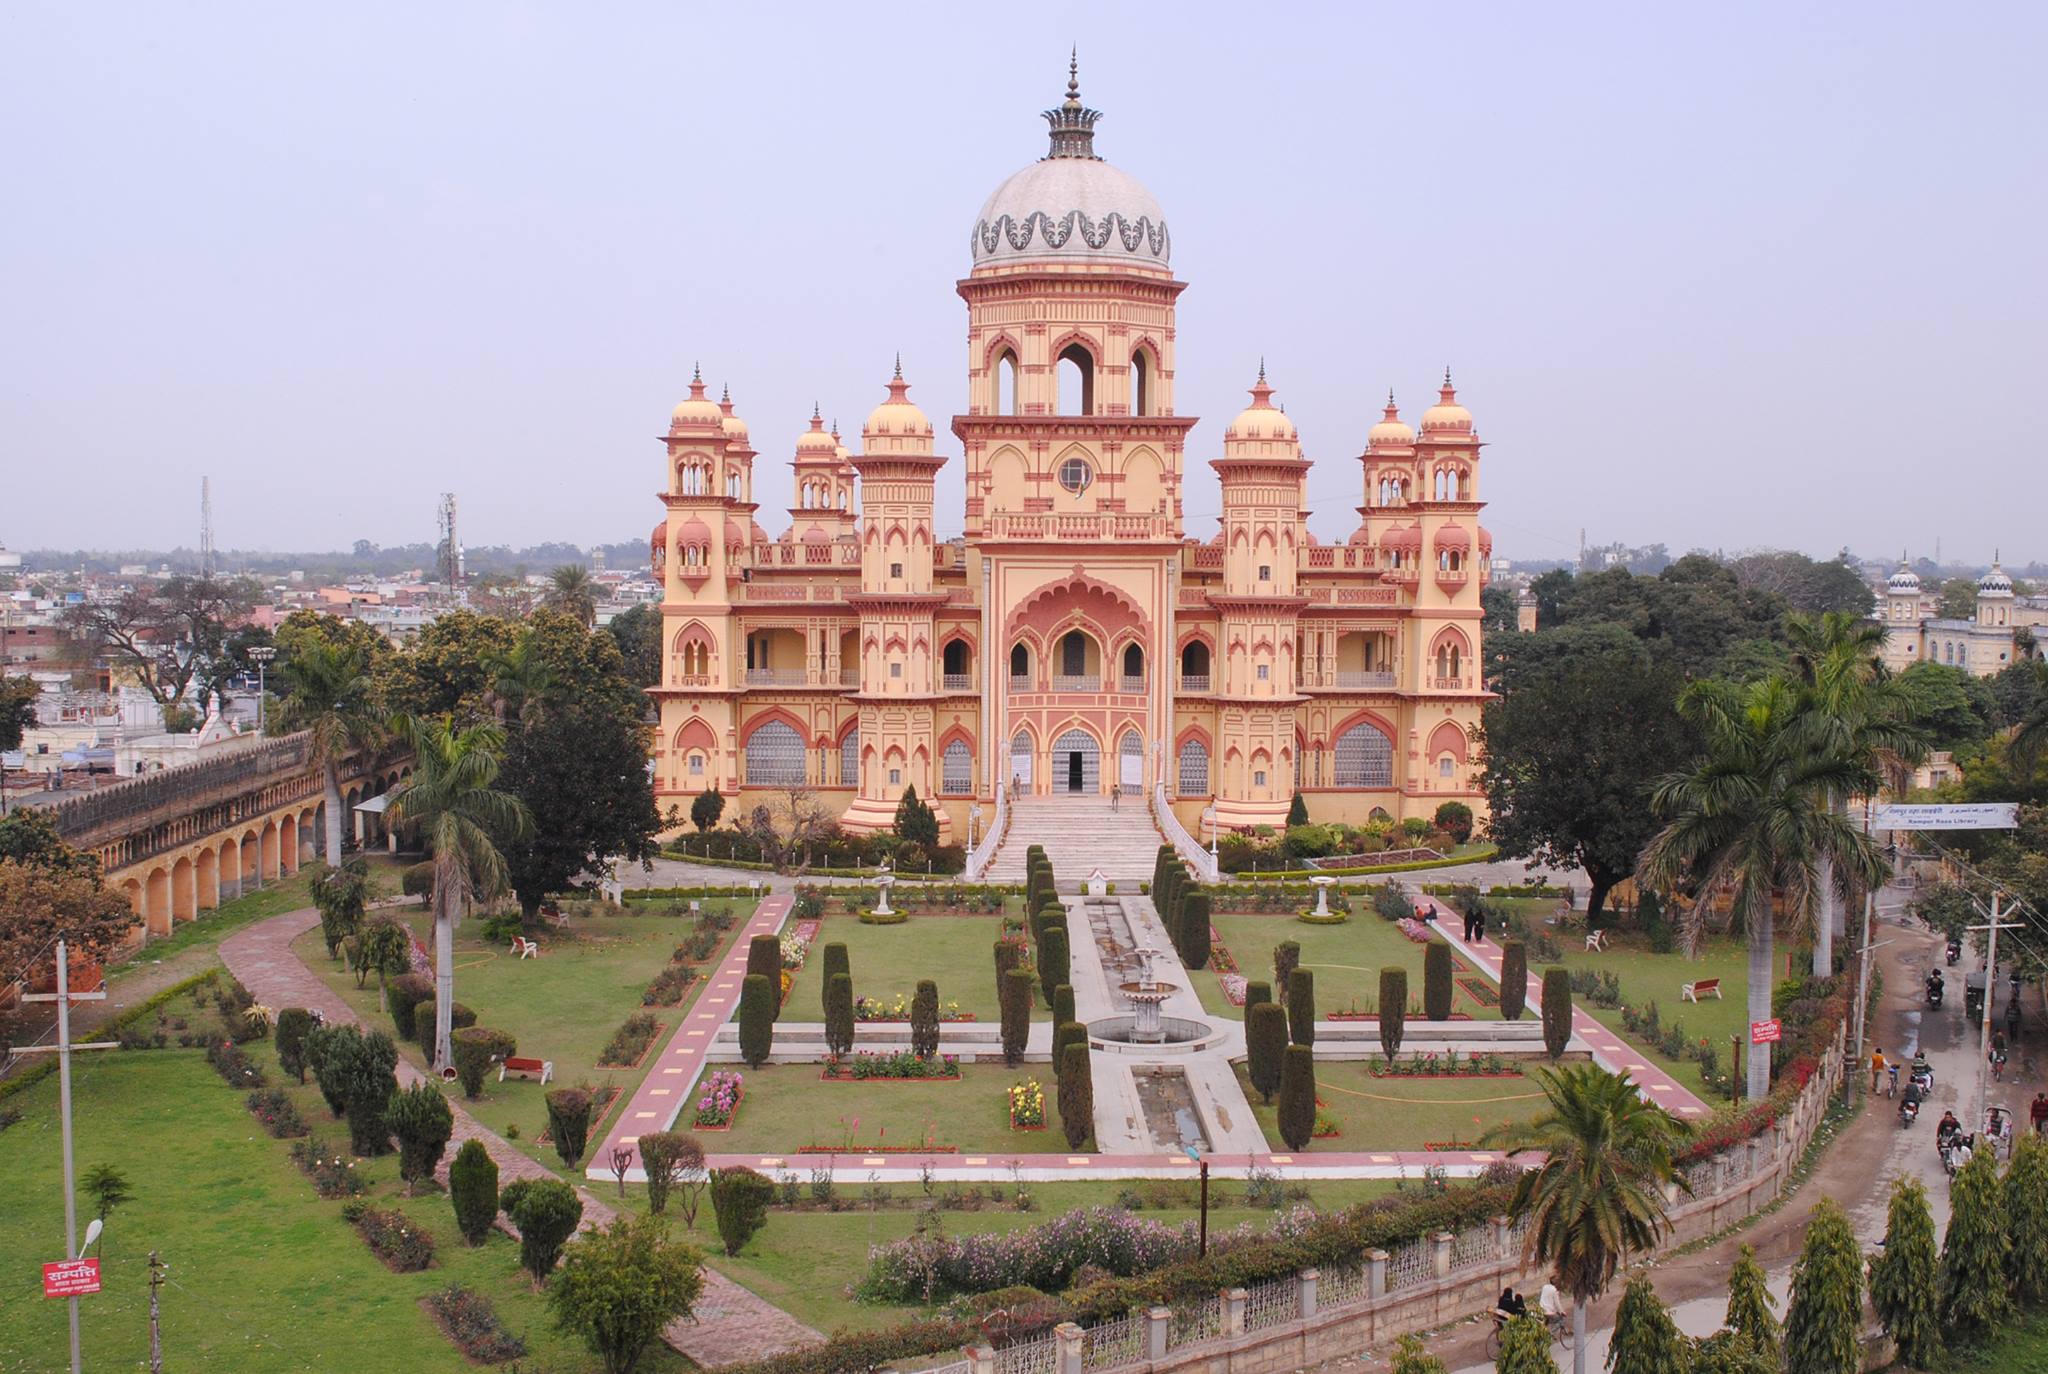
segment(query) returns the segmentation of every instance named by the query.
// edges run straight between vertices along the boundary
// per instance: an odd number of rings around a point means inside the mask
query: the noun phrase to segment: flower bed
[[[1459,974],[1454,977],[1454,983],[1464,994],[1483,1008],[1497,1008],[1500,1004],[1500,997],[1496,987],[1479,975],[1469,974]]]
[[[1223,994],[1230,1005],[1234,1007],[1243,1007],[1249,982],[1240,973],[1219,974],[1219,981]]]
[[[730,1128],[744,1095],[744,1076],[736,1071],[714,1071],[700,1085],[693,1122],[697,1130],[725,1130]]]
[[[282,1089],[265,1089],[250,1093],[246,1101],[248,1107],[274,1138],[295,1138],[307,1136],[309,1130],[290,1096]]]
[[[1428,1152],[1468,1152],[1480,1149],[1480,1142],[1474,1141],[1447,1140],[1449,1141],[1425,1141],[1422,1148]]]
[[[819,930],[819,922],[815,920],[803,920],[780,938],[779,947],[781,967],[786,970],[802,969],[806,961],[809,949]]]
[[[950,1144],[925,1143],[906,1145],[850,1145],[818,1144],[814,1143],[799,1146],[796,1152],[801,1155],[874,1154],[879,1155],[902,1154],[958,1154],[958,1147]]]
[[[597,1064],[602,1068],[638,1068],[658,1038],[663,1025],[645,1011],[628,1016],[601,1051]]]
[[[643,991],[642,1006],[674,1007],[681,1004],[686,993],[699,976],[697,970],[678,963],[671,963],[663,968]]]
[[[1388,1060],[1377,1056],[1368,1063],[1368,1071],[1374,1077],[1421,1079],[1487,1078],[1518,1078],[1522,1076],[1520,1069],[1512,1065],[1502,1055],[1490,1054],[1461,1057],[1453,1050],[1441,1055],[1432,1053],[1407,1059]]]
[[[911,1000],[909,996],[900,993],[889,999],[860,997],[855,1000],[854,1013],[857,1022],[909,1022]],[[977,1019],[974,1013],[962,1012],[956,999],[940,1003],[938,1019],[942,1022],[972,1022]]]
[[[1435,930],[1431,924],[1413,917],[1407,917],[1398,921],[1397,926],[1403,935],[1412,941],[1427,944],[1435,938]]]
[[[320,1136],[310,1135],[295,1142],[290,1151],[291,1157],[313,1183],[318,1196],[329,1199],[355,1196],[365,1191],[365,1185],[355,1169],[356,1161],[337,1148],[330,1147]]]
[[[857,1053],[848,1058],[829,1056],[820,1077],[826,1081],[957,1081],[961,1078],[957,1056],[921,1057],[905,1051],[888,1054]]]
[[[434,1237],[399,1211],[363,1206],[353,1220],[357,1230],[371,1250],[393,1271],[401,1273],[417,1272],[431,1266],[434,1252]]]
[[[422,1302],[445,1334],[470,1361],[482,1364],[500,1364],[524,1357],[527,1352],[525,1342],[507,1330],[486,1298],[458,1284],[452,1284],[446,1289],[427,1296]]]
[[[1011,1086],[1006,1093],[1011,1130],[1043,1130],[1047,1126],[1043,1087],[1037,1079],[1031,1079]]]

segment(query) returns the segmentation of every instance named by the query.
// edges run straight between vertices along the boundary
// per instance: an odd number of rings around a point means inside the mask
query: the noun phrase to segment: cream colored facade
[[[665,436],[664,517],[651,534],[667,642],[654,766],[659,801],[679,805],[713,785],[751,811],[805,789],[857,830],[887,826],[906,786],[938,804],[950,840],[966,841],[970,809],[1005,787],[1032,794],[1164,791],[1188,825],[1213,801],[1224,827],[1281,823],[1297,790],[1317,820],[1426,815],[1453,797],[1481,808],[1473,732],[1486,695],[1479,680],[1481,605],[1492,541],[1479,523],[1481,442],[1447,375],[1417,430],[1401,422],[1391,398],[1362,455],[1360,524],[1345,544],[1325,544],[1307,531],[1301,442],[1261,369],[1247,406],[1204,454],[1222,486],[1222,527],[1203,542],[1183,532],[1184,481],[1195,419],[1176,408],[1176,281],[1164,213],[1139,183],[1093,154],[1093,112],[1070,81],[1066,102],[1050,112],[1052,153],[1003,182],[976,219],[970,273],[955,286],[967,307],[968,411],[950,422],[965,465],[964,539],[936,542],[932,482],[946,460],[898,368],[851,455],[816,415],[796,443],[790,529],[771,540],[758,523],[749,427],[694,379]]]
[[[1996,675],[2022,656],[2015,630],[2025,621],[2015,614],[2014,584],[1996,563],[1978,582],[1975,618],[1965,620],[1926,615],[1921,581],[1904,561],[1887,583],[1884,600],[1885,662],[1895,673],[1923,661],[1961,668],[1981,678]]]

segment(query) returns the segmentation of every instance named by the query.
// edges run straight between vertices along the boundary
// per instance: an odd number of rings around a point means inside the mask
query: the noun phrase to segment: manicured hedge
[[[213,984],[224,970],[214,967],[180,981],[111,1019],[94,1032],[81,1038],[79,1044],[117,1041],[121,1031],[141,1023],[172,1002],[199,987]],[[58,1071],[54,1058],[43,1058],[41,1062],[31,1065],[5,1081],[0,1081],[0,1103]]]
[[[1254,883],[1300,881],[1316,876],[1337,877],[1351,877],[1424,870],[1489,862],[1498,857],[1497,847],[1489,846],[1463,855],[1450,856],[1437,860],[1427,860],[1385,865],[1337,869],[1278,870],[1269,872],[1241,871],[1232,875],[1233,881],[1239,883],[1250,882]]]

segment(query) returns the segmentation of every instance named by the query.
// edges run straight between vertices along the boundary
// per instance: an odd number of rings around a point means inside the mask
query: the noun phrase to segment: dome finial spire
[[[1261,384],[1265,383],[1266,377],[1266,364],[1263,354],[1260,360],[1258,374],[1258,380]]]
[[[1094,125],[1101,117],[1101,112],[1086,108],[1080,100],[1078,82],[1078,48],[1076,44],[1070,53],[1069,79],[1065,99],[1058,108],[1042,112],[1051,127],[1051,146],[1048,157],[1096,159],[1092,144]]]
[[[895,353],[894,372],[894,380],[902,380],[903,375],[900,350]]]

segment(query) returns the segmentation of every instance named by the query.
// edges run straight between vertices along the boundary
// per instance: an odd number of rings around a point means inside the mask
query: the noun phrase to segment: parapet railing
[[[221,756],[119,782],[55,803],[45,809],[61,836],[71,841],[125,827],[164,809],[189,809],[228,794],[250,791],[275,779],[305,771],[311,760],[310,734],[302,732],[248,746]]]
[[[1007,785],[1000,783],[996,787],[993,815],[990,825],[967,857],[964,876],[969,881],[980,881],[1001,845],[1007,826]]]
[[[1220,881],[1215,858],[1186,830],[1172,810],[1163,781],[1155,784],[1152,796],[1152,809],[1156,824],[1179,855],[1195,872],[1200,881],[1211,883]]]

